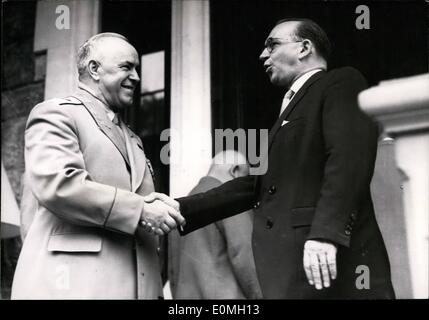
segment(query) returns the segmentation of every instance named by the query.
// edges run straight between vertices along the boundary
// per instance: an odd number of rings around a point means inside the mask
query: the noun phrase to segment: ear
[[[239,176],[240,170],[239,165],[232,165],[229,170],[230,175],[234,178],[237,178]]]
[[[299,59],[302,59],[308,56],[312,53],[313,48],[313,44],[310,40],[306,39],[304,39],[301,43],[301,49],[299,53]]]
[[[98,81],[100,77],[99,76],[98,71],[99,67],[99,63],[98,62],[94,60],[90,60],[88,63],[88,73],[90,76],[92,78],[97,81]]]

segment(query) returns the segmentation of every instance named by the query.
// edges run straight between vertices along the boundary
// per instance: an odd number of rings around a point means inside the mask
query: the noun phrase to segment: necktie
[[[117,113],[116,112],[112,120],[112,121],[115,125],[120,126],[120,121],[119,117]]]
[[[286,93],[282,102],[281,111],[280,110],[280,115],[282,114],[293,97],[293,96],[295,93],[294,91],[289,89]]]
[[[121,120],[119,114],[115,113],[114,117],[113,117],[112,121],[116,126],[116,127],[119,132],[125,146],[125,138],[123,130],[122,132],[121,124],[120,126]]]

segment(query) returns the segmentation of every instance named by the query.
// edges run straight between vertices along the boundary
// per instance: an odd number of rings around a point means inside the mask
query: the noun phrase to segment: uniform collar
[[[98,98],[96,94],[90,87],[83,83],[79,81],[78,83],[78,87],[82,90],[86,91],[87,92],[92,96],[99,101],[107,115],[112,122],[115,116],[115,112],[112,111],[102,100]]]

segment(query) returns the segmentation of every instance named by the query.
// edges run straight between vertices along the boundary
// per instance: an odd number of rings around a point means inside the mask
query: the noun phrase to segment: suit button
[[[259,201],[255,203],[254,208],[254,209],[258,209],[260,205],[260,202]]]
[[[266,228],[269,229],[271,229],[272,228],[274,223],[271,218],[267,218],[266,224]]]
[[[347,230],[344,231],[345,235],[350,236],[351,235],[351,231],[347,229]]]
[[[350,216],[351,220],[354,220],[352,221],[356,220],[356,217],[357,215],[355,211],[353,211]]]
[[[276,185],[275,187],[274,185],[270,187],[268,191],[270,195],[271,193],[271,195],[275,194],[276,190]]]

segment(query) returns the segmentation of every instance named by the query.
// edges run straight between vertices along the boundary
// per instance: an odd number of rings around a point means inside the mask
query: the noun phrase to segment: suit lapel
[[[275,123],[270,131],[269,136],[268,150],[270,149],[276,134],[281,127],[282,122],[287,118],[294,109],[305,94],[310,86],[322,77],[326,72],[322,71],[315,74],[309,78],[298,92],[294,96],[287,107],[280,116]]]
[[[275,135],[281,127],[282,122],[287,118],[294,109],[305,94],[310,86],[322,77],[326,72],[322,71],[315,74],[308,79],[302,87],[295,95],[292,99],[287,107],[277,120],[271,129],[269,133],[269,137],[267,155],[261,161],[268,162],[269,151],[274,140]],[[256,190],[259,186],[261,182],[261,176],[259,175],[255,180],[254,186]]]
[[[129,167],[131,167],[126,148],[125,142],[122,137],[120,133],[113,123],[108,117],[105,111],[102,106],[98,105],[100,103],[94,100],[94,98],[87,93],[82,90],[80,90],[72,96],[79,100],[80,100],[94,119],[100,129],[112,142],[116,147],[123,157]]]

